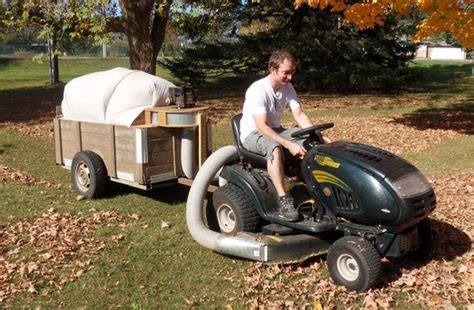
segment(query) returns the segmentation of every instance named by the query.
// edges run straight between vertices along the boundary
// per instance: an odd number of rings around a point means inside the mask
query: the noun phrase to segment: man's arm
[[[300,128],[306,128],[312,126],[313,126],[313,124],[307,115],[302,111],[301,107],[298,107],[291,110],[294,118]],[[325,143],[330,143],[331,141],[332,140],[324,136],[322,136],[323,139]]]
[[[291,141],[285,139],[275,132],[271,127],[267,125],[267,114],[259,114],[257,115],[253,115],[254,120],[258,131],[263,135],[275,141],[284,147],[289,150],[292,155],[302,158],[306,152],[304,148],[298,144]]]
[[[303,111],[301,107],[297,107],[293,109],[291,109],[294,120],[295,120],[300,128],[306,128],[312,126],[313,126],[313,124],[309,118]]]

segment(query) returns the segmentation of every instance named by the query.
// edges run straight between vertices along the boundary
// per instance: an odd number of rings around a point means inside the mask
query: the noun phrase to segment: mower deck
[[[327,253],[330,246],[336,238],[333,236],[317,236],[305,234],[297,234],[291,229],[275,224],[270,224],[271,227],[264,227],[263,234],[257,234],[245,233],[259,239],[261,241],[265,244],[265,249],[264,262],[269,263],[289,263],[302,262],[309,258]],[[282,232],[282,235],[277,234]]]

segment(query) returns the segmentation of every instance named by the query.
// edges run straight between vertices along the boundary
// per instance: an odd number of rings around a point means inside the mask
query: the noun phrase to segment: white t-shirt
[[[240,139],[243,143],[245,139],[252,131],[257,130],[253,115],[263,114],[267,114],[267,125],[273,128],[281,127],[280,117],[283,112],[288,107],[292,109],[299,107],[297,95],[291,83],[281,87],[276,93],[270,83],[270,77],[268,76],[253,83],[246,92],[242,118],[240,122]]]

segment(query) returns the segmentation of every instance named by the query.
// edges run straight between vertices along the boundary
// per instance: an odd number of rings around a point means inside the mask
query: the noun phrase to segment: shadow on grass
[[[470,135],[474,134],[474,102],[463,102],[458,104],[443,108],[423,108],[394,119],[391,123],[396,123],[415,128],[419,130],[435,129],[448,130],[453,130],[457,132]]]
[[[402,277],[404,270],[411,270],[418,269],[429,263],[431,261],[446,262],[450,262],[470,251],[472,242],[469,236],[461,230],[447,223],[431,219],[431,225],[434,232],[434,247],[432,256],[429,261],[422,263],[418,263],[411,260],[405,256],[400,258],[392,259],[384,267],[384,275],[383,280],[380,286],[384,287]]]
[[[4,57],[0,57],[0,71],[4,69],[4,67],[5,67],[18,62],[16,59],[12,58]]]
[[[431,219],[431,226],[434,233],[434,248],[431,256],[429,260],[422,263],[413,261],[408,255],[397,258],[391,258],[383,263],[383,272],[381,281],[374,289],[383,288],[388,287],[390,283],[394,282],[401,278],[406,271],[418,269],[426,265],[431,261],[446,262],[452,261],[456,258],[461,256],[470,251],[471,247],[471,240],[469,236],[461,230],[447,223]],[[304,267],[308,267],[316,263],[320,264],[327,259],[326,253],[311,258],[301,263],[295,264],[295,269],[299,266]]]
[[[122,184],[113,182],[110,183],[103,197],[106,198],[113,198],[121,196],[125,196],[131,194],[136,194],[145,197],[167,204],[171,205],[185,203],[187,199],[189,190],[190,188],[187,186],[175,183],[171,183],[170,182],[168,186],[164,186],[150,190],[143,190]]]
[[[416,77],[411,86],[414,87],[414,91],[418,92],[422,91],[427,92],[439,91],[447,89],[453,90],[457,89],[462,90],[464,86],[460,82],[465,78],[471,76],[472,65],[469,63],[461,63],[457,64],[434,64],[426,67],[422,66],[418,66],[410,68]]]
[[[44,117],[54,117],[55,113],[55,107],[61,104],[63,90],[63,86],[55,88],[49,87],[21,88],[22,89],[4,90],[0,91],[0,122],[18,122],[35,120]]]
[[[317,94],[367,94],[372,96],[392,94],[397,95],[401,92],[416,93],[441,93],[442,96],[444,91],[448,91],[448,93],[463,91],[470,87],[470,81],[465,79],[471,76],[471,64],[466,62],[450,63],[430,64],[426,66],[419,64],[413,67],[408,68],[409,75],[406,85],[401,85],[396,89],[366,90],[358,91],[354,90],[345,92],[339,91],[321,89],[317,90]],[[204,100],[211,99],[220,99],[225,100],[225,96],[240,97],[243,99],[247,88],[255,81],[265,76],[265,74],[251,77],[229,76],[221,76],[213,79],[198,87],[199,93],[199,98]],[[299,92],[313,93],[315,89],[306,89]],[[298,89],[297,81],[293,81],[293,85]]]
[[[9,143],[5,143],[1,142],[1,139],[0,142],[0,155],[1,155],[8,149],[12,147],[13,147],[13,145]],[[0,126],[1,128],[1,124]]]

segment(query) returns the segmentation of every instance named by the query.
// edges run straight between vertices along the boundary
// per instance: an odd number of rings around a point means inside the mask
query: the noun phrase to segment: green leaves
[[[116,7],[105,0],[92,1],[88,0],[68,1],[40,1],[28,0],[24,1],[14,0],[9,2],[5,13],[7,26],[20,29],[23,29],[28,26],[37,25],[41,30],[37,38],[44,40],[50,38],[54,35],[59,39],[67,37],[78,40],[78,39],[91,38],[96,42],[103,42],[106,37],[106,24],[108,19],[116,13]]]
[[[398,19],[387,16],[384,27],[362,31],[353,26],[340,24],[340,15],[306,6],[294,11],[292,1],[262,1],[245,3],[228,1],[225,10],[218,13],[212,5],[202,1],[192,7],[198,12],[213,12],[213,14],[198,14],[193,11],[183,11],[178,15],[181,30],[186,34],[190,41],[179,59],[167,60],[164,65],[181,79],[197,84],[212,80],[217,76],[233,75],[250,78],[250,76],[265,74],[268,57],[273,49],[282,48],[291,52],[299,62],[299,71],[294,80],[299,89],[342,90],[365,90],[380,89],[392,91],[403,86],[410,79],[403,68],[412,58],[416,46],[399,39],[412,34],[415,28],[406,26],[414,24],[414,19],[405,19],[403,27],[398,24]]]

